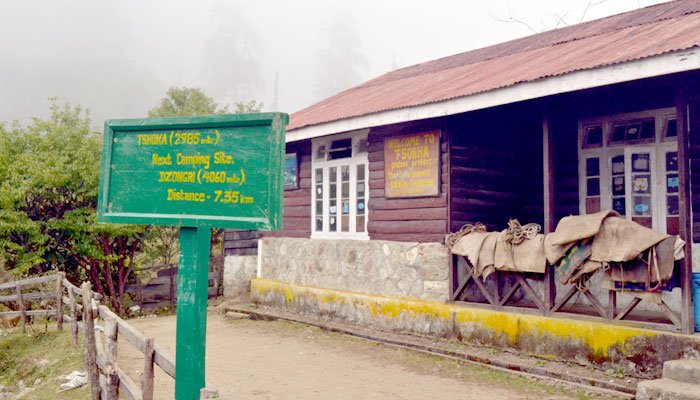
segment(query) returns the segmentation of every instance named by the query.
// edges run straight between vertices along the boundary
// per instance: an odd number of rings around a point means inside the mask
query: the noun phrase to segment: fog
[[[0,121],[26,121],[32,116],[47,116],[50,97],[89,108],[96,129],[108,118],[144,117],[171,86],[199,87],[221,104],[252,100],[263,101],[263,110],[276,110],[292,113],[339,91],[394,69],[486,46],[539,32],[654,4],[661,1],[619,0],[563,0],[421,1],[357,0],[353,2],[298,0],[219,1],[67,0],[0,0]]]

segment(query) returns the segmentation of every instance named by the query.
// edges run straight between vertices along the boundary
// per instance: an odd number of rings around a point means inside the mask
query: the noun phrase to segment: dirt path
[[[579,393],[568,393],[560,389],[487,369],[464,365],[430,356],[385,346],[296,324],[279,321],[254,321],[247,319],[229,319],[210,312],[208,319],[207,346],[207,381],[220,390],[223,399],[476,399],[480,400],[503,399],[563,399],[586,398]],[[131,323],[173,354],[175,350],[175,316],[130,320]],[[120,345],[119,362],[136,380],[144,362],[130,346]],[[174,382],[157,368],[155,398],[173,399]]]

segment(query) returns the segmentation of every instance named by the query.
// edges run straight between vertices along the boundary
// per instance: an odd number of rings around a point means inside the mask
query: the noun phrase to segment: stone
[[[229,311],[225,313],[225,317],[229,319],[235,320],[248,319],[250,315],[246,314],[237,312]]]
[[[665,378],[639,382],[637,389],[636,400],[700,400],[700,388],[696,385],[684,382],[680,382]]]
[[[446,288],[449,268],[447,247],[437,243],[412,243],[388,241],[328,240],[268,237],[261,239],[261,254],[260,277],[290,283],[332,289],[391,296],[409,296],[442,300],[447,300],[447,293],[440,288],[432,290],[424,285],[423,281],[443,282]],[[229,268],[233,268],[232,263],[228,256]],[[225,283],[229,273],[225,271]]]
[[[694,359],[681,359],[679,360],[666,361],[663,365],[663,377],[665,378],[672,379],[677,381],[690,383],[700,385],[700,360]]]
[[[230,299],[248,299],[250,291],[250,281],[257,275],[257,256],[252,256],[230,255],[225,258],[224,265],[223,283],[224,297]]]

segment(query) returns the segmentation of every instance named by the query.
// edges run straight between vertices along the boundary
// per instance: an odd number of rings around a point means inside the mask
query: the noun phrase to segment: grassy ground
[[[70,332],[66,330],[59,332],[50,328],[45,333],[45,326],[42,324],[28,329],[27,335],[22,335],[18,329],[0,331],[0,383],[12,392],[18,393],[17,385],[21,379],[27,388],[33,388],[22,398],[40,400],[47,399],[90,399],[89,390],[86,386],[57,394],[59,384],[55,381],[59,376],[68,374],[74,370],[83,369],[82,354],[82,349],[74,347],[71,342]]]

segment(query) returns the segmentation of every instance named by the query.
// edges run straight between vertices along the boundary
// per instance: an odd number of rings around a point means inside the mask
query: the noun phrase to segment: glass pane
[[[615,175],[622,175],[625,173],[624,166],[624,158],[623,154],[618,156],[614,156],[611,161],[612,167],[612,174]]]
[[[356,154],[366,153],[367,151],[367,139],[365,138],[363,138],[358,140]]]
[[[600,179],[598,178],[588,178],[587,181],[587,190],[586,195],[589,196],[599,196],[600,194]]]
[[[611,143],[619,143],[623,142],[625,137],[626,127],[625,125],[618,125],[613,127],[613,131],[611,137],[609,141]]]
[[[651,196],[633,196],[633,216],[651,216]]]
[[[364,198],[358,198],[357,203],[357,209],[356,213],[359,215],[366,213],[365,212],[365,205]]]
[[[639,134],[639,139],[647,141],[653,140],[655,136],[655,124],[654,120],[648,120],[641,123],[641,130]]]
[[[322,182],[323,178],[323,171],[321,168],[317,168],[319,169],[316,169],[316,180],[315,178],[316,183],[318,183]]]
[[[346,158],[350,158],[352,155],[352,138],[344,139],[336,140],[332,141],[329,152],[328,159],[331,160]]]
[[[323,205],[323,201],[320,199],[316,201],[316,208],[315,215],[318,216],[322,216]]]
[[[587,147],[598,147],[602,145],[602,126],[593,126],[586,128],[586,133],[584,143]]]
[[[356,231],[359,232],[365,232],[365,216],[363,215],[358,215],[356,218]]]
[[[325,145],[319,145],[317,149],[316,155],[316,159],[325,159]]]
[[[323,228],[323,221],[322,217],[316,217],[316,219],[315,230],[321,232]]]
[[[613,198],[613,200],[612,209],[617,212],[622,216],[625,216],[626,212],[626,207],[625,200],[624,196],[619,198]]]
[[[678,193],[679,187],[679,179],[677,174],[673,173],[674,174],[668,174],[667,177],[667,193]]]
[[[357,181],[363,181],[365,178],[365,168],[364,164],[360,164],[358,165],[357,166]]]
[[[626,130],[625,139],[627,141],[634,141],[638,139],[639,137],[640,132],[641,128],[641,124],[631,124],[629,125],[628,125]]]
[[[334,215],[329,218],[329,231],[332,232],[337,232],[337,217]]]
[[[341,167],[341,179],[344,183],[345,182],[349,181],[349,166],[345,165]]]
[[[344,215],[349,214],[350,210],[350,205],[348,200],[343,200],[342,203],[342,214]]]
[[[611,191],[613,196],[624,196],[625,194],[625,183],[624,176],[613,176],[612,179]]]
[[[592,177],[593,176],[599,176],[600,174],[599,158],[595,157],[597,158],[587,158],[586,161],[586,176]]]
[[[586,214],[590,214],[599,212],[600,210],[600,197],[589,197],[587,198],[586,199]]]
[[[678,171],[678,153],[676,152],[667,152],[666,155],[666,171]]]
[[[651,193],[651,184],[650,175],[646,174],[647,175],[632,175],[632,193],[638,194],[647,193]]]
[[[674,117],[674,119],[668,119],[666,122],[665,133],[665,137],[677,137],[677,121]]]
[[[349,230],[349,216],[345,215],[342,216],[342,221],[341,228],[342,232],[348,232]]]
[[[632,172],[650,172],[650,155],[647,153],[639,153],[637,154],[632,154]]]
[[[677,195],[671,195],[667,196],[667,214],[670,215],[678,215],[679,213],[679,199]]]

